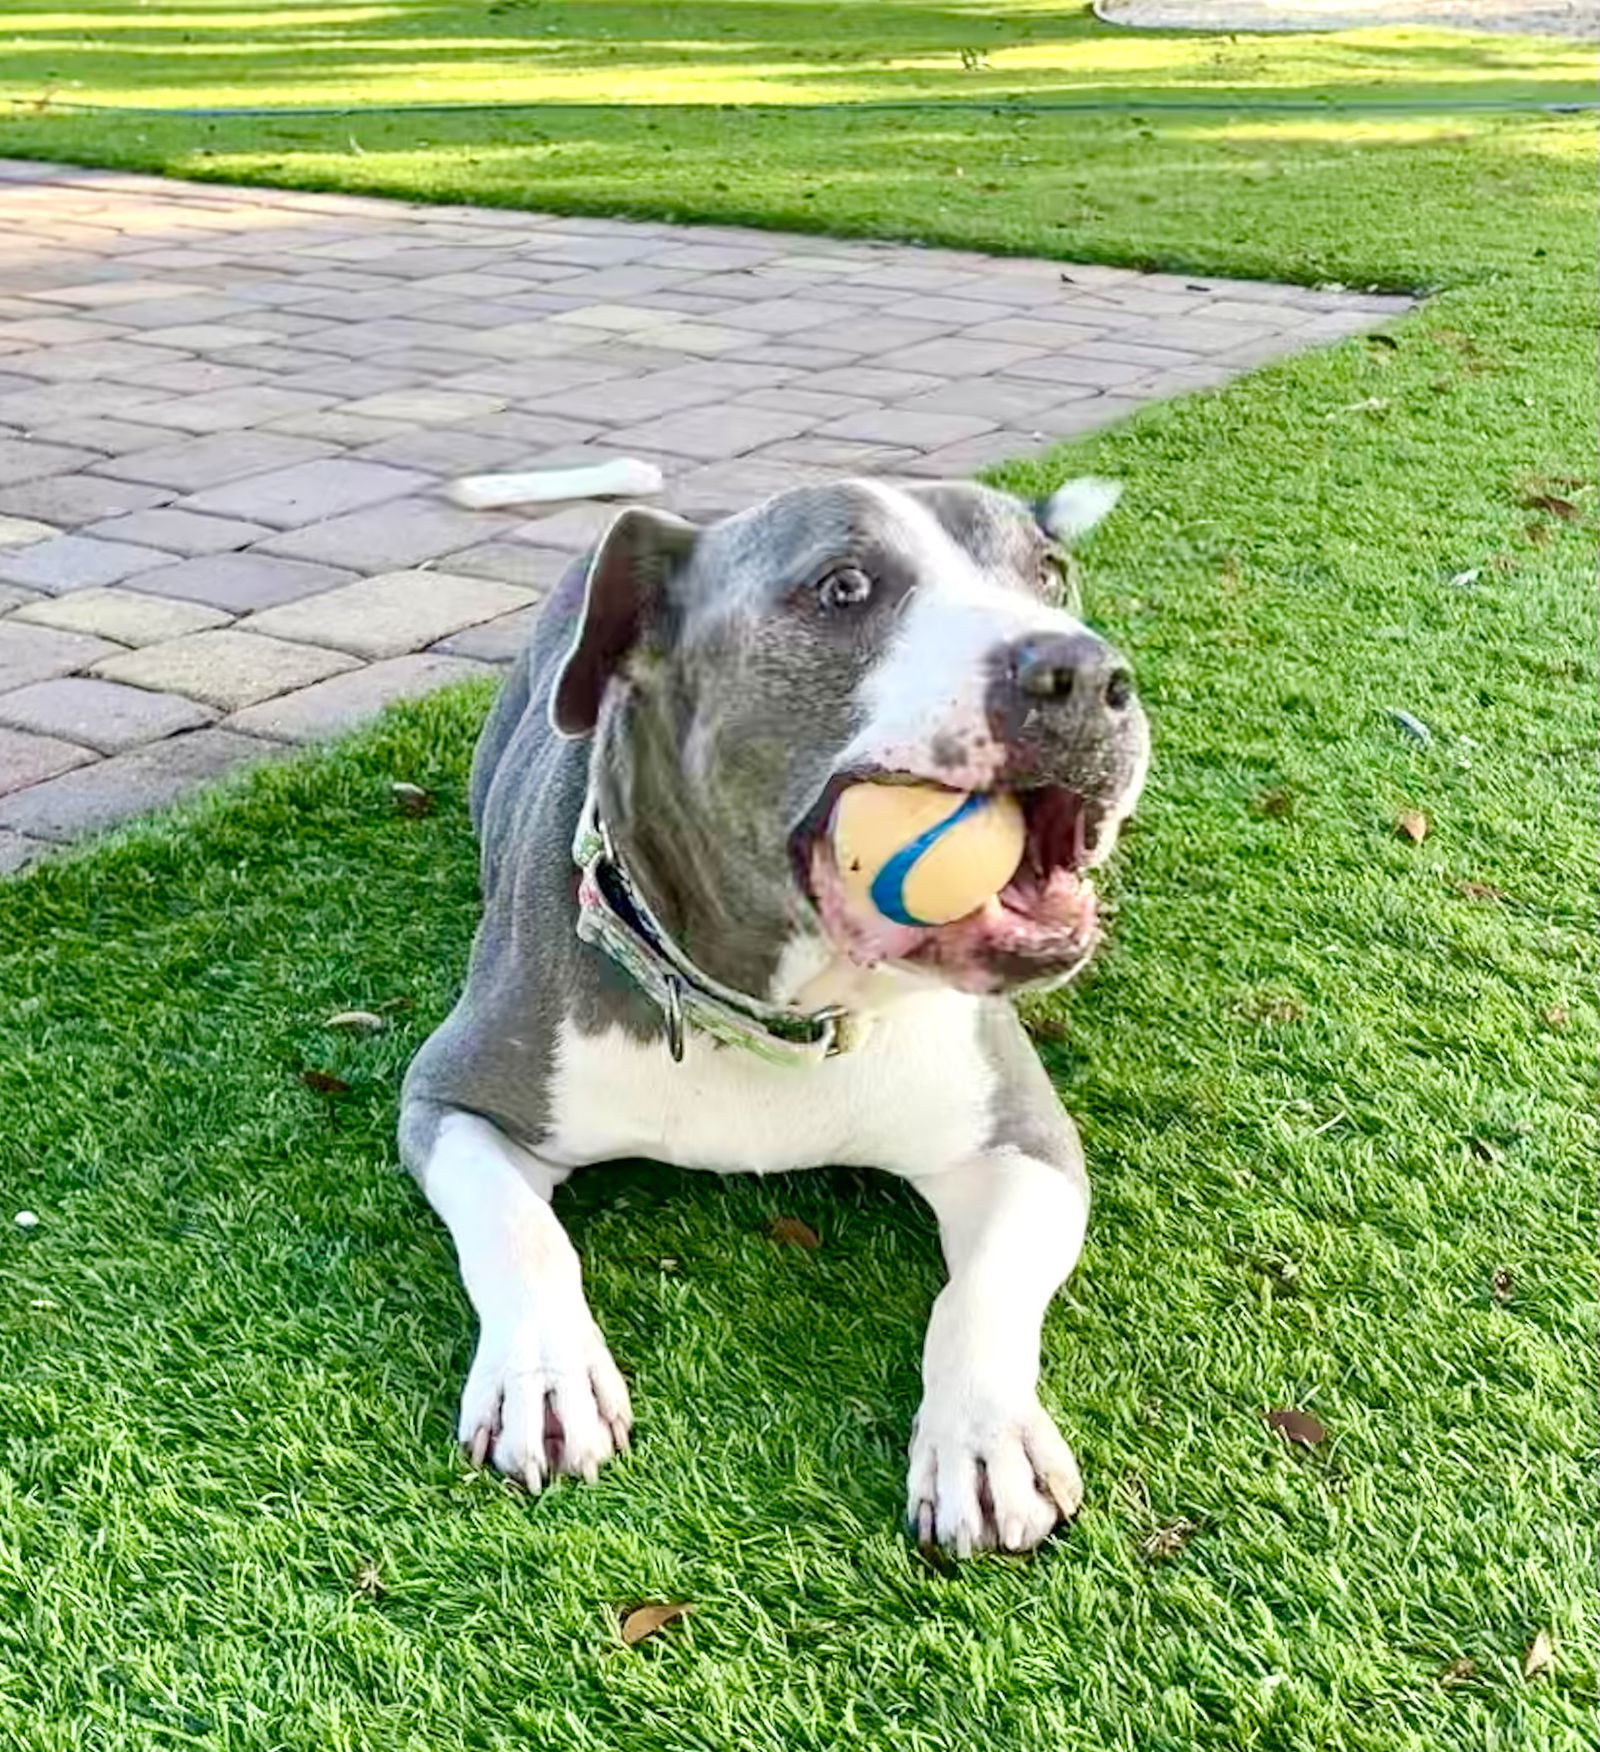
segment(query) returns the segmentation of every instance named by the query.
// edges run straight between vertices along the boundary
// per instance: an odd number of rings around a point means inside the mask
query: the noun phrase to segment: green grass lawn
[[[0,20],[0,150],[234,179],[543,207],[745,222],[1227,272],[1409,288],[1477,276],[1523,258],[1558,209],[1587,211],[1591,128],[1535,115],[1487,113],[1477,105],[1570,103],[1593,99],[1592,54],[1583,44],[1397,28],[1305,38],[1113,31],[1061,0],[700,0],[639,6],[606,0],[402,0],[337,6],[304,0],[246,7],[240,0],[94,0],[68,11],[11,0]],[[355,105],[352,115],[185,117],[163,107]],[[532,104],[488,113],[382,113],[383,103]],[[69,111],[63,104],[155,106],[137,115]],[[1390,106],[1445,106],[1410,115]]]
[[[459,983],[476,904],[463,786],[481,690],[405,709],[360,739],[0,888],[0,1214],[36,1210],[37,1229],[0,1231],[0,1748],[557,1749],[584,1752],[1439,1752],[1576,1752],[1592,1743],[1595,689],[1592,129],[1553,117],[1288,115],[1249,108],[1264,93],[1566,91],[1569,49],[1399,31],[1326,39],[1120,37],[1049,5],[360,6],[226,11],[200,4],[6,15],[0,76],[14,91],[155,102],[627,95],[636,108],[497,116],[117,122],[31,110],[0,126],[0,149],[207,174],[601,210],[690,213],[1126,260],[1443,290],[1384,339],[1352,340],[1003,473],[1030,488],[1086,467],[1125,479],[1129,497],[1085,553],[1090,614],[1133,654],[1158,730],[1152,786],[1119,863],[1113,943],[1094,974],[1031,1020],[1090,1152],[1097,1196],[1084,1263],[1047,1325],[1044,1392],[1085,1467],[1084,1515],[1038,1558],[928,1567],[897,1532],[921,1327],[940,1276],[932,1223],[903,1189],[865,1173],[730,1182],[641,1167],[579,1177],[558,1200],[586,1261],[592,1302],[636,1394],[638,1447],[595,1485],[529,1500],[457,1459],[451,1431],[473,1332],[445,1238],[397,1167],[391,1133],[400,1071]],[[1149,110],[1096,117],[811,109],[814,97],[993,94],[1134,91]],[[646,1598],[692,1600],[691,1619],[637,1650],[620,1646],[617,1609]],[[1304,1407],[1330,1432],[1317,1451],[1291,1450],[1260,1414]],[[819,1229],[817,1253],[773,1246],[762,1230],[782,1213]],[[390,1018],[374,1038],[330,1035],[323,1019],[354,1005]],[[1160,104],[1219,83],[1242,94],[1215,114]],[[393,779],[433,790],[432,816],[396,814]],[[678,84],[762,109],[669,108]],[[1522,1653],[1547,1627],[1554,1669],[1525,1680]],[[1420,846],[1394,832],[1402,811],[1429,818]],[[352,1085],[329,1097],[304,1086],[306,1067]],[[1426,746],[1395,725],[1397,707],[1433,728]]]

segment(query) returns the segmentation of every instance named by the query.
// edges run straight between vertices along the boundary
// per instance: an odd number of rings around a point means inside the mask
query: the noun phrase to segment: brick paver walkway
[[[634,456],[658,462],[668,480],[663,502],[692,517],[719,514],[798,481],[855,473],[956,476],[1115,420],[1144,401],[1214,384],[1269,358],[1366,329],[1406,306],[1406,300],[712,227],[689,228],[215,186],[0,160],[0,870],[160,803],[241,762],[332,735],[385,704],[502,663],[524,636],[542,594],[612,513],[594,503],[497,513],[460,510],[439,489],[458,474]]]
[[[1105,22],[1141,29],[1193,29],[1226,34],[1278,30],[1327,31],[1410,24],[1506,33],[1564,36],[1590,41],[1600,36],[1600,0],[1095,0],[1094,12]]]

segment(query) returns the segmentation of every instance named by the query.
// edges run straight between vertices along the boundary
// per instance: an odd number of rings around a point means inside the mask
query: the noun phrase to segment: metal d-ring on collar
[[[675,974],[667,974],[664,979],[664,998],[663,1013],[670,1056],[675,1063],[681,1063],[684,1055],[684,1030],[681,982]]]
[[[804,1064],[839,1055],[854,1045],[851,1014],[838,1005],[803,1013],[768,1004],[720,984],[696,966],[654,916],[621,864],[592,794],[586,801],[572,848],[579,871],[577,933],[582,940],[603,950],[660,1010],[672,1061],[683,1062],[687,1029],[693,1029],[724,1045],[735,1046],[775,1063]]]

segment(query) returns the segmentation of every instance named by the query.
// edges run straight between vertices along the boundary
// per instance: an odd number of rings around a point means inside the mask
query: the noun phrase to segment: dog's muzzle
[[[1002,891],[968,916],[940,926],[901,925],[847,901],[830,842],[833,813],[841,790],[864,779],[945,782],[935,750],[921,770],[853,769],[835,776],[797,832],[793,843],[797,874],[834,943],[860,965],[903,962],[972,992],[1012,991],[1065,983],[1088,961],[1099,939],[1098,899],[1088,870],[1108,857],[1121,822],[1133,808],[1148,763],[1149,729],[1127,665],[1115,649],[1085,628],[1023,636],[991,654],[985,703],[990,735],[1003,756],[988,788],[1011,793],[1022,808],[1026,829],[1024,854],[1016,873]]]

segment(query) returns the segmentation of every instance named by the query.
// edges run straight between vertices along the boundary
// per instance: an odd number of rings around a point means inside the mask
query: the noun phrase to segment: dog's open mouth
[[[1040,981],[1059,982],[1074,973],[1092,953],[1098,937],[1096,893],[1086,872],[1090,810],[1082,797],[1065,786],[1039,785],[1012,792],[1023,811],[1026,829],[1024,851],[1016,872],[1002,890],[967,915],[941,925],[901,925],[847,896],[834,855],[830,831],[838,796],[847,780],[833,783],[794,837],[796,871],[831,940],[853,961],[866,967],[892,961],[923,968],[968,991],[998,991]]]

